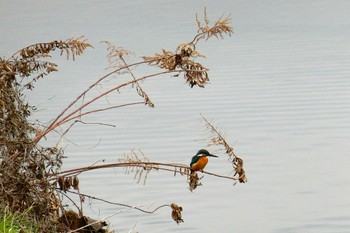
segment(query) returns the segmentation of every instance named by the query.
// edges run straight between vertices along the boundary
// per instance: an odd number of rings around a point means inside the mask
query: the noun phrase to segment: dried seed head
[[[76,190],[80,189],[79,188],[79,180],[77,176],[74,176],[73,179],[73,188]]]
[[[184,221],[182,218],[181,213],[183,209],[181,208],[183,207],[176,205],[178,204],[172,203],[171,205],[172,211],[171,215],[174,221],[178,224],[181,222],[185,222]]]
[[[66,177],[64,182],[65,184],[65,186],[66,190],[70,189],[72,185],[72,177]]]
[[[193,171],[190,176],[189,179],[189,188],[191,192],[199,186],[202,184],[199,181],[200,179],[197,173],[198,172]]]
[[[59,189],[63,191],[65,191],[64,178],[63,177],[59,177],[58,179]]]

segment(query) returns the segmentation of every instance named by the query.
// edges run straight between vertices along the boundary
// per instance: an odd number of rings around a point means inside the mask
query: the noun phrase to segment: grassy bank
[[[33,223],[31,219],[29,218],[28,217],[28,213],[32,210],[30,209],[27,210],[22,213],[13,213],[9,210],[7,209],[4,209],[0,210],[0,232],[3,233],[21,233],[38,232],[38,228],[37,224]]]

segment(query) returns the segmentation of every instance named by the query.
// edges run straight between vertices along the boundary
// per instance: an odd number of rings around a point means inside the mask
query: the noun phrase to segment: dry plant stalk
[[[245,172],[243,168],[243,160],[237,156],[234,152],[232,147],[228,144],[223,135],[219,130],[202,115],[202,117],[209,132],[212,134],[209,145],[214,145],[218,146],[220,145],[224,147],[226,153],[229,157],[229,159],[232,164],[235,174],[234,172],[234,177],[238,174],[238,178],[234,178],[237,179],[240,183],[245,183],[247,182],[247,178]]]
[[[151,56],[144,56],[143,61],[132,63],[127,63],[126,58],[131,53],[121,47],[115,46],[109,42],[103,41],[107,46],[107,56],[109,63],[109,67],[112,71],[103,76],[85,90],[54,119],[48,127],[38,132],[34,140],[35,143],[39,142],[45,135],[68,122],[76,120],[81,120],[81,117],[98,112],[138,104],[144,104],[154,108],[154,104],[145,90],[141,87],[140,82],[148,78],[160,76],[164,74],[176,74],[173,76],[179,76],[182,72],[184,77],[191,87],[195,86],[204,87],[209,80],[208,69],[195,60],[198,58],[205,57],[196,50],[197,43],[202,40],[207,40],[212,37],[222,38],[226,34],[231,35],[233,28],[229,25],[230,21],[230,17],[220,18],[215,22],[213,26],[209,26],[209,20],[205,9],[205,16],[203,24],[196,15],[196,20],[198,27],[198,32],[192,41],[178,45],[175,52],[168,51],[163,48],[162,53]],[[134,86],[139,96],[143,97],[143,101],[112,106],[107,108],[97,108],[91,111],[83,112],[87,106],[90,106],[98,100],[113,92],[118,92],[120,89],[130,85]],[[107,90],[95,97],[74,108],[74,105],[80,100],[85,100],[86,93],[98,85],[104,80],[115,74],[123,75],[127,74],[131,75],[132,80],[122,83]],[[143,64],[157,66],[165,71],[151,74],[140,77],[136,77],[130,68]]]
[[[130,154],[126,154],[120,159],[116,163],[112,163],[99,165],[95,165],[62,171],[52,175],[50,179],[52,181],[62,182],[58,183],[61,190],[64,191],[68,190],[70,188],[74,188],[73,182],[76,176],[84,172],[107,168],[125,168],[125,171],[127,174],[134,173],[134,179],[139,183],[143,179],[143,183],[146,184],[147,176],[152,170],[157,171],[159,170],[171,172],[175,175],[178,174],[188,176],[190,175],[190,168],[188,165],[176,163],[169,163],[153,162],[149,160],[141,150],[137,151],[131,150]],[[68,185],[64,186],[64,182],[67,178]]]
[[[154,107],[154,105],[147,93],[143,90],[136,77],[133,73],[125,59],[125,55],[126,56],[130,55],[130,52],[121,47],[118,47],[114,45],[108,41],[103,41],[100,43],[104,43],[107,44],[107,57],[109,62],[109,66],[108,69],[110,69],[119,70],[119,74],[125,73],[129,73],[132,77],[135,82],[136,88],[136,90],[139,96],[143,97],[146,104],[150,107]]]
[[[197,34],[192,41],[181,44],[177,47],[175,52],[173,52],[163,49],[161,53],[157,53],[152,56],[144,56],[143,58],[148,64],[153,65],[165,70],[172,71],[178,69],[177,77],[182,72],[186,81],[192,87],[196,85],[200,87],[205,87],[205,85],[209,80],[208,69],[201,64],[195,61],[196,59],[200,57],[204,58],[205,56],[198,52],[196,48],[197,43],[201,40],[207,40],[212,37],[221,38],[226,34],[231,35],[234,29],[230,26],[231,18],[229,17],[222,17],[217,20],[213,26],[208,25],[210,22],[208,18],[206,10],[204,12],[204,23],[200,21],[196,14],[196,22],[198,26],[198,30]]]
[[[154,162],[150,161],[147,157],[142,151],[138,151],[132,150],[130,154],[126,154],[116,163],[111,163],[98,165],[94,165],[83,167],[62,171],[52,175],[50,181],[57,182],[60,190],[66,192],[72,188],[79,191],[78,183],[75,187],[74,185],[74,181],[80,173],[101,169],[110,168],[124,168],[126,173],[127,174],[134,173],[134,178],[139,184],[142,179],[145,186],[147,180],[148,174],[152,171],[162,171],[171,172],[175,177],[178,173],[182,176],[186,176],[188,181],[189,181],[190,191],[192,191],[202,184],[199,182],[203,177],[199,178],[197,172],[191,172],[190,166],[184,164],[174,163],[168,163]],[[225,179],[236,180],[234,177],[221,175],[205,171],[202,171],[202,173]]]
[[[93,196],[87,194],[74,192],[72,191],[68,191],[69,193],[82,196],[89,199],[96,200],[112,205],[120,206],[137,210],[144,213],[148,214],[152,214],[159,210],[160,209],[166,207],[170,207],[172,211],[171,215],[174,221],[179,224],[181,222],[183,222],[181,211],[182,213],[183,209],[183,208],[175,203],[168,204],[164,204],[157,207],[152,210],[146,210],[139,207],[126,204],[123,203],[113,202],[100,198]],[[70,214],[77,216],[75,212],[74,212]],[[73,227],[69,229],[77,229]]]

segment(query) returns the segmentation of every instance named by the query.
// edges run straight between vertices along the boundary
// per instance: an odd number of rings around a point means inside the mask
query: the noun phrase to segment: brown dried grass
[[[0,58],[0,198],[0,208],[9,208],[16,212],[21,212],[30,208],[33,210],[30,213],[33,221],[41,222],[41,231],[55,231],[55,227],[52,223],[57,223],[60,205],[60,201],[56,195],[55,186],[48,178],[59,170],[62,163],[63,151],[53,147],[42,147],[34,143],[33,139],[38,132],[37,128],[33,124],[29,123],[28,119],[33,109],[25,100],[21,91],[22,86],[32,90],[34,82],[53,71],[57,71],[57,64],[46,61],[42,61],[39,59],[50,57],[49,53],[57,49],[61,51],[61,54],[66,53],[68,59],[71,55],[74,60],[76,55],[80,55],[87,47],[91,47],[87,42],[72,38],[66,41],[55,41],[47,43],[40,43],[32,45],[20,50],[14,54],[7,60]],[[23,81],[28,81],[24,85]]]

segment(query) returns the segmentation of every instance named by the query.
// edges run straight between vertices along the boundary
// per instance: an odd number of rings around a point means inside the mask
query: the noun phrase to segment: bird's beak
[[[219,157],[216,155],[210,154],[207,156],[214,157]]]

